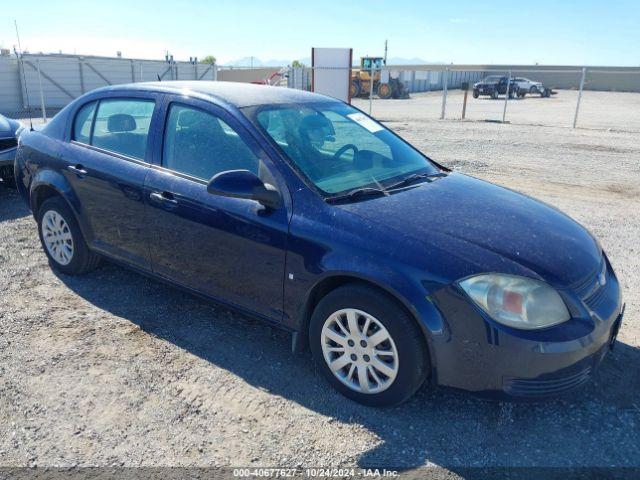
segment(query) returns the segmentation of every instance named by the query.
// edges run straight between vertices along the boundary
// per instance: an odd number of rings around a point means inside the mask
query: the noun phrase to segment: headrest
[[[109,116],[107,128],[109,132],[113,133],[134,131],[137,127],[136,122],[133,116],[126,114],[116,114]]]
[[[185,109],[180,112],[178,118],[177,125],[182,128],[187,127],[191,127],[196,125],[202,122],[205,117],[201,112],[194,110],[189,109]]]
[[[305,136],[303,137],[308,137],[308,133],[312,130],[321,130],[324,137],[335,136],[335,131],[332,122],[323,115],[319,113],[313,113],[315,114],[310,114],[303,117],[300,123],[299,132]]]
[[[211,115],[195,110],[184,110],[179,113],[177,124],[181,128],[187,128],[201,135],[207,135],[213,138],[220,138],[220,136],[225,135],[219,120]]]

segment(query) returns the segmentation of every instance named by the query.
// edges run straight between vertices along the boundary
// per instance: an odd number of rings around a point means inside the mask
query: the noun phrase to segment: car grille
[[[523,379],[506,377],[503,381],[503,385],[504,391],[512,395],[532,397],[559,394],[568,391],[585,383],[591,378],[592,367],[590,366],[574,374],[563,378],[545,379]]]
[[[17,146],[17,139],[14,137],[11,137],[7,138],[0,138],[0,151],[7,150],[13,148]]]
[[[603,258],[597,271],[591,274],[581,281],[569,287],[592,309],[597,308],[605,297],[605,286],[609,279],[606,261]],[[604,279],[604,284],[600,281]]]
[[[597,309],[605,298],[605,288],[600,285],[594,293],[584,300],[587,305],[593,310]]]

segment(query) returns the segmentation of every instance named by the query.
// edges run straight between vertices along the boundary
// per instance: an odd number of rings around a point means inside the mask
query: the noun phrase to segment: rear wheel
[[[476,98],[476,100],[479,96],[479,92],[476,90],[474,90],[473,93],[473,98]]]
[[[44,250],[52,267],[63,273],[71,275],[81,274],[94,269],[99,265],[100,257],[89,250],[83,237],[74,215],[64,200],[59,197],[53,197],[46,200],[38,210],[37,220],[40,239]]]
[[[393,91],[390,84],[386,83],[379,83],[378,86],[377,93],[379,98],[384,99],[388,99],[392,97]]]
[[[529,93],[532,94],[538,93],[538,90],[536,86],[531,86],[529,90]]]
[[[374,289],[361,285],[349,285],[339,288],[328,294],[318,303],[311,318],[309,334],[311,348],[316,364],[331,384],[344,395],[360,403],[373,406],[386,406],[398,404],[409,398],[424,383],[428,370],[428,356],[422,332],[411,317],[392,299]]]

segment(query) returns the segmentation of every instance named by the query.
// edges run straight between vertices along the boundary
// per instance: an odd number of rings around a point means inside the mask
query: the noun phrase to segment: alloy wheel
[[[73,238],[69,226],[64,218],[59,213],[54,210],[49,210],[42,216],[41,227],[43,241],[48,252],[53,259],[59,264],[64,266],[69,264],[73,258],[74,250]]]
[[[325,320],[321,334],[321,343],[324,360],[333,374],[338,380],[351,389],[360,393],[369,394],[379,393],[390,387],[398,374],[399,366],[399,358],[395,343],[389,332],[380,321],[371,315],[361,310],[348,308],[336,311]]]

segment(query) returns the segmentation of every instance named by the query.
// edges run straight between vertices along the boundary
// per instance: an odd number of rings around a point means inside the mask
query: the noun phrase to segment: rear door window
[[[97,147],[137,159],[145,159],[148,135],[155,104],[153,100],[137,99],[106,99],[99,102],[91,144]]]

